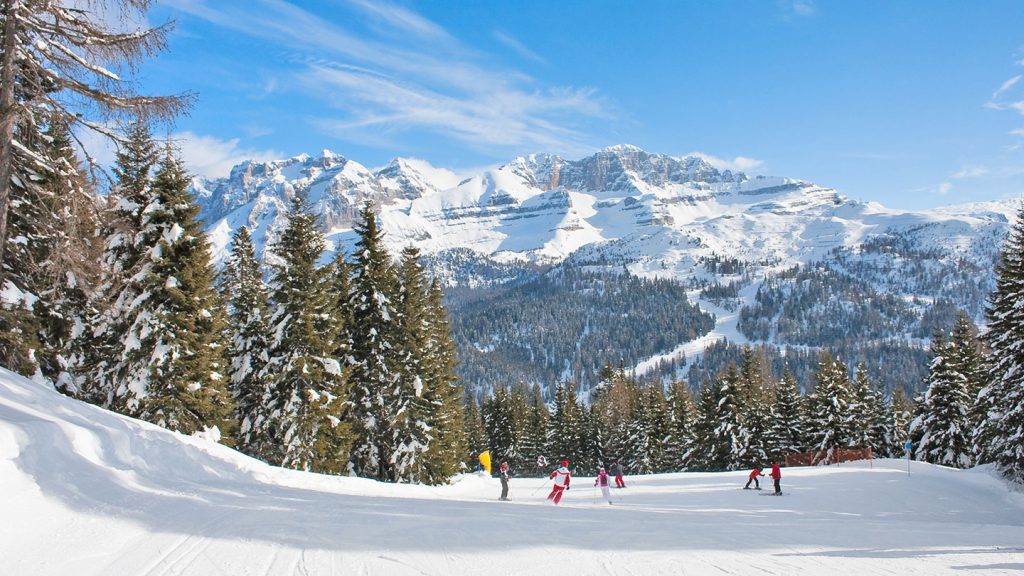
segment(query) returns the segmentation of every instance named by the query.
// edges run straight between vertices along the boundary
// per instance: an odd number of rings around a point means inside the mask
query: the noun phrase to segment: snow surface
[[[548,481],[513,477],[510,502],[498,502],[499,480],[472,474],[457,477],[449,487],[382,484],[364,479],[321,476],[270,467],[203,438],[186,437],[70,399],[0,368],[0,575],[258,575],[321,574],[456,575],[498,571],[503,574],[1019,574],[1024,568],[1024,497],[984,470],[960,471],[916,463],[888,460],[828,467],[783,469],[783,498],[740,489],[747,473],[690,473],[627,477],[627,489],[613,491],[614,506],[600,503],[591,478],[576,478],[559,508],[545,503]]]

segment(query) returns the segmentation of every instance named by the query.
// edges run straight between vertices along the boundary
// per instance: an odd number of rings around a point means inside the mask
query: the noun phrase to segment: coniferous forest
[[[763,347],[713,344],[681,380],[681,364],[658,371],[674,377],[639,380],[624,368],[711,331],[715,317],[691,303],[687,292],[697,287],[704,298],[734,311],[743,281],[692,286],[569,265],[460,304],[462,314],[450,319],[441,280],[429,275],[416,248],[389,254],[373,203],[362,205],[354,229],[358,240],[352,255],[330,245],[302,190],[294,190],[285,228],[269,247],[268,267],[259,260],[248,228],[236,229],[225,265],[215,266],[184,163],[173,142],[155,139],[150,121],[182,111],[190,97],[131,97],[67,79],[104,73],[103,69],[27,43],[19,61],[6,49],[0,109],[6,110],[0,132],[0,364],[91,403],[186,434],[203,434],[274,465],[329,474],[350,474],[384,481],[439,484],[472,467],[483,450],[521,473],[544,473],[546,462],[568,459],[576,472],[618,461],[629,473],[739,469],[781,460],[794,452],[871,448],[876,456],[901,457],[909,439],[913,458],[957,468],[990,463],[1018,482],[1024,475],[1024,211],[1004,241],[992,291],[966,263],[960,274],[939,282],[922,271],[914,277],[933,300],[931,312],[917,316],[897,296],[867,291],[836,267],[867,266],[838,258],[835,266],[809,264],[764,279],[752,303],[738,311],[743,335],[794,345],[785,356]],[[76,150],[74,128],[87,120],[51,96],[65,89],[132,118],[114,135],[118,150],[110,179],[103,185]],[[159,28],[149,36],[104,37],[91,28],[70,35],[121,45],[128,61],[161,46]],[[919,262],[932,256],[915,252],[896,236],[870,241],[864,249]],[[987,295],[987,331],[980,335],[968,305]],[[30,17],[56,10],[69,23],[78,20],[64,8],[32,4]],[[741,274],[742,261],[706,262],[709,269]],[[894,373],[921,382],[920,393],[910,399]],[[928,352],[899,341],[907,334],[931,341]],[[879,264],[860,273],[889,279],[894,272]],[[474,366],[463,381],[456,374],[460,361]],[[511,382],[506,366],[528,366]],[[472,364],[475,353],[498,361]],[[23,24],[44,26],[48,20],[27,18]]]

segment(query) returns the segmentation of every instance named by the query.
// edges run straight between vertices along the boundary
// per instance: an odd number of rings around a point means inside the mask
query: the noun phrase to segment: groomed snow
[[[1019,574],[1024,568],[1024,497],[984,471],[959,471],[914,463],[908,476],[905,462],[895,460],[817,468],[784,469],[783,498],[741,489],[746,473],[670,474],[627,478],[628,488],[613,491],[614,506],[597,502],[592,479],[577,477],[559,508],[545,503],[546,481],[513,477],[510,502],[498,502],[498,480],[465,474],[446,487],[387,485],[361,479],[320,476],[273,468],[204,440],[179,435],[75,401],[0,369],[0,575],[195,575],[384,574],[388,575],[535,574]]]

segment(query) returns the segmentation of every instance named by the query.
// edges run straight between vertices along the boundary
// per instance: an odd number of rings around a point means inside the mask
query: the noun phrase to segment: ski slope
[[[306,474],[268,466],[201,438],[185,437],[84,404],[0,369],[0,575],[168,575],[463,575],[499,571],[503,574],[665,574],[1020,574],[1024,567],[1024,496],[983,470],[959,471],[913,463],[908,477],[906,462],[888,461],[817,468],[784,469],[782,498],[741,490],[746,473],[691,473],[627,477],[627,489],[613,491],[614,505],[598,502],[591,478],[577,478],[559,508],[545,503],[546,481],[513,477],[510,502],[498,502],[499,481],[469,474],[444,487],[388,485],[366,480]]]

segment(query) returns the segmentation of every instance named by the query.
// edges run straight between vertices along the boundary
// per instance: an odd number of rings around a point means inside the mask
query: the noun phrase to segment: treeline
[[[912,408],[901,391],[885,397],[861,367],[853,378],[844,363],[823,352],[808,393],[801,395],[797,381],[787,370],[781,380],[775,382],[757,349],[746,347],[740,365],[732,364],[703,385],[696,399],[687,383],[675,380],[666,390],[660,385],[643,385],[620,369],[604,368],[601,383],[585,401],[577,398],[575,385],[559,384],[551,408],[543,403],[538,387],[499,388],[479,408],[467,410],[472,449],[489,449],[494,459],[507,462],[522,473],[536,471],[539,456],[550,462],[567,458],[576,472],[592,473],[598,466],[618,462],[634,474],[694,470],[735,470],[782,460],[786,454],[814,450],[826,454],[839,448],[871,447],[877,456],[902,455]]]
[[[452,303],[453,333],[461,360],[460,376],[469,387],[485,389],[514,375],[517,382],[552,382],[567,379],[578,383],[586,389],[597,384],[600,371],[609,355],[634,364],[706,333],[714,327],[714,318],[688,301],[686,288],[675,281],[643,279],[627,274],[592,271],[566,263],[535,279],[468,302]]]
[[[37,188],[51,192],[52,203],[19,204],[5,278],[9,287],[0,315],[3,363],[24,374],[48,381],[71,395],[185,434],[205,433],[269,463],[309,471],[352,474],[386,481],[440,483],[461,469],[466,454],[462,409],[463,390],[454,373],[456,359],[439,283],[427,280],[415,249],[406,249],[396,263],[384,249],[371,204],[364,205],[356,232],[360,240],[351,263],[340,250],[328,266],[318,266],[327,245],[320,224],[297,192],[284,230],[271,249],[273,263],[266,282],[247,229],[238,228],[225,272],[219,279],[188,186],[189,180],[172,145],[157,146],[145,124],[134,123],[118,153],[114,173],[117,182],[102,200],[79,177],[58,179]],[[66,135],[55,131],[43,151],[71,166],[78,165]],[[72,201],[87,204],[89,209],[73,210]]]

